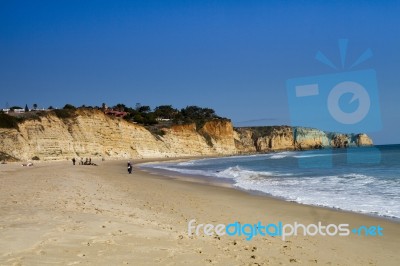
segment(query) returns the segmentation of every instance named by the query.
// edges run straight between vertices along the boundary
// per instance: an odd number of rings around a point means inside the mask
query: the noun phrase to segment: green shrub
[[[70,104],[66,104],[63,108],[63,109],[68,110],[76,110],[76,107]]]
[[[142,124],[144,123],[144,118],[139,114],[135,114],[133,118],[133,121],[137,123]]]
[[[155,129],[151,132],[154,133],[156,135],[160,136],[164,136],[166,134],[164,130],[156,128],[157,129]]]
[[[75,111],[74,109],[55,109],[53,111],[58,118],[63,119],[74,118],[76,116]]]
[[[14,128],[18,129],[18,125],[19,119],[16,117],[8,115],[2,112],[0,112],[0,128]]]

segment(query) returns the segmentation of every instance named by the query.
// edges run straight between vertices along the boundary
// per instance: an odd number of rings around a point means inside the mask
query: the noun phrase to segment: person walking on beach
[[[132,166],[129,160],[127,166],[128,164],[128,173],[131,174],[132,172]]]
[[[76,159],[74,158],[72,158],[73,165],[75,165],[76,161]]]

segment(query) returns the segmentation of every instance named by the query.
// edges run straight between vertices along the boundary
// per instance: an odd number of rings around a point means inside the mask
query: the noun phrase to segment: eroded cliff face
[[[327,148],[344,148],[348,147],[373,145],[372,140],[365,134],[346,134],[327,132],[311,128],[281,126],[272,126],[268,127],[262,127],[240,128],[236,128],[235,140],[236,146],[239,152],[263,152],[285,150],[303,150]]]
[[[72,118],[60,118],[51,112],[43,116],[38,120],[28,120],[19,124],[18,129],[6,129],[0,128],[0,152],[21,160],[29,160],[35,156],[43,160],[52,160],[69,159],[73,157],[110,158],[148,158],[211,155],[226,155],[284,150],[305,149],[328,147],[342,147],[364,145],[372,145],[372,141],[366,134],[348,134],[326,133],[320,130],[304,128],[294,128],[286,126],[272,127],[238,128],[234,130],[231,123],[226,120],[216,120],[205,123],[199,130],[195,124],[183,125],[176,125],[162,130],[165,134],[155,135],[142,126],[131,123],[121,119],[108,116],[97,110],[87,110],[79,109]]]
[[[212,146],[216,152],[223,154],[234,154],[238,152],[235,146],[234,135],[234,131],[231,122],[217,120],[215,121],[208,122],[199,130],[200,134],[204,136],[207,140],[208,144]]]
[[[300,150],[307,149],[316,149],[330,146],[330,142],[326,133],[322,131],[317,129],[307,128],[295,128],[294,131],[295,144],[295,148]]]
[[[43,160],[55,160],[75,157],[132,158],[149,158],[206,155],[233,154],[237,152],[233,142],[233,129],[230,121],[212,121],[205,124],[202,130],[209,135],[199,133],[194,124],[190,125],[174,126],[168,129],[164,129],[164,136],[155,136],[142,126],[131,123],[124,120],[104,115],[101,111],[91,110],[76,110],[76,117],[60,119],[54,113],[49,113],[38,120],[28,120],[20,124],[18,129],[0,129],[0,151],[22,160],[28,160],[35,156]]]
[[[357,138],[356,139],[356,144],[359,146],[369,146],[373,145],[373,142],[371,138],[370,138],[365,134],[358,134]]]
[[[291,127],[285,126],[273,126],[271,127],[260,127],[240,128],[236,128],[237,133],[239,134],[235,135],[236,145],[238,149],[243,152],[250,152],[254,151],[261,152],[265,152],[279,150],[290,150],[294,149],[294,144],[293,131]]]

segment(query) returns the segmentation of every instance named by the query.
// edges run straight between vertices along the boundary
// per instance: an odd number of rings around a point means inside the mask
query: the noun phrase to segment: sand
[[[0,165],[0,265],[43,265],[47,264],[76,265],[256,265],[397,265],[400,260],[400,224],[394,221],[358,214],[302,205],[223,187],[168,178],[138,170],[136,165],[132,175],[127,174],[125,161],[96,162],[100,166],[74,166],[69,162],[37,163],[32,167],[23,167],[17,163]],[[352,226],[365,226],[379,225],[384,228],[383,236],[310,236],[293,236],[284,241],[280,237],[258,236],[247,242],[243,236],[188,236],[188,222],[195,218],[197,223],[230,223],[236,221],[243,223],[253,223],[259,221],[292,223],[296,221],[305,224],[321,222],[328,224],[348,223]]]

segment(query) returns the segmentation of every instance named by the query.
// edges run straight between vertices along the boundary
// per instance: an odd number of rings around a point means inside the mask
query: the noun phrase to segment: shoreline
[[[141,168],[141,165],[170,162],[185,162],[191,160],[208,159],[225,157],[227,156],[213,157],[199,157],[194,157],[167,158],[149,159],[139,159],[141,160],[145,160],[145,162],[137,162],[137,160],[133,160],[134,171],[140,174],[150,175],[155,178],[181,182],[190,184],[214,187],[228,189],[242,193],[251,196],[264,197],[268,199],[284,202],[288,204],[292,204],[302,206],[346,214],[364,216],[370,218],[377,219],[398,224],[400,224],[400,218],[390,217],[352,211],[337,208],[315,205],[301,203],[294,201],[286,200],[283,198],[271,195],[262,191],[248,190],[234,187],[227,182],[213,182],[218,180],[212,177],[200,175],[193,175],[177,172],[170,170],[153,168],[145,169]]]
[[[237,189],[231,186],[221,186],[213,182],[199,181],[194,178],[188,177],[184,174],[172,175],[170,176],[164,175],[157,171],[153,172],[149,172],[145,170],[136,168],[139,174],[145,173],[158,180],[167,177],[167,182],[177,182],[182,183],[188,186],[202,187],[207,191],[211,189],[227,191],[239,197],[255,199],[272,205],[279,206],[278,208],[287,210],[288,214],[279,213],[278,217],[280,217],[287,221],[289,217],[294,219],[291,221],[301,221],[300,217],[304,219],[303,221],[316,221],[315,217],[323,218],[321,220],[327,223],[338,223],[345,220],[357,225],[383,225],[392,240],[387,242],[394,244],[400,237],[400,225],[398,220],[392,218],[349,211],[322,206],[308,205],[292,201],[289,201],[263,193],[253,193],[250,191],[242,189]],[[378,262],[369,262],[369,264],[376,265],[395,265],[396,263],[389,260],[384,263]],[[360,247],[364,245],[369,246],[364,242],[369,238],[364,236],[363,239],[355,239],[362,241],[358,243]],[[342,262],[337,265],[353,265],[358,263],[349,262],[345,263]],[[312,217],[304,217],[304,213],[310,213]],[[287,241],[283,241],[283,243],[291,242],[292,238]],[[355,240],[352,236],[349,240],[351,242]],[[134,165],[140,166],[140,161]],[[354,248],[349,249],[354,253]],[[329,239],[321,242],[333,240]],[[171,170],[170,173],[176,173]],[[230,222],[234,222],[233,218]],[[338,241],[343,240],[343,238]]]
[[[50,263],[60,263],[64,265],[84,264],[109,265],[123,264],[146,265],[185,265],[189,263],[193,265],[268,265],[297,263],[301,265],[320,264],[351,265],[397,265],[399,258],[398,251],[400,247],[400,227],[398,223],[355,213],[351,213],[294,203],[233,189],[169,178],[138,169],[137,164],[151,160],[134,160],[134,172],[130,176],[126,170],[126,160],[100,162],[99,166],[74,166],[69,162],[50,163],[31,167],[7,165],[0,169],[0,264],[15,265],[36,265]],[[280,237],[258,236],[249,241],[242,236],[188,236],[188,222],[193,219],[198,223],[226,224],[238,221],[242,223],[272,222],[312,224],[320,221],[325,224],[336,224],[347,223],[353,226],[380,226],[384,228],[384,235],[379,237],[350,235],[346,237],[334,236],[293,236],[283,241]]]
[[[353,214],[357,214],[375,218],[381,219],[400,224],[400,218],[390,216],[386,216],[370,213],[366,213],[337,208],[326,206],[301,203],[293,200],[288,200],[282,197],[272,195],[268,193],[256,190],[247,190],[243,188],[233,186],[233,183],[228,180],[220,179],[213,177],[204,175],[196,174],[189,174],[183,173],[176,171],[164,169],[160,169],[148,167],[149,168],[143,167],[146,169],[141,168],[142,165],[151,164],[163,163],[170,162],[184,162],[194,160],[208,159],[219,158],[223,158],[224,156],[220,157],[207,157],[185,158],[158,160],[151,160],[144,162],[139,162],[135,163],[136,169],[151,174],[164,176],[172,180],[180,180],[188,182],[195,183],[205,184],[211,186],[225,187],[252,195],[256,195],[266,197],[273,199],[279,200],[290,203],[335,211],[348,213]]]
[[[265,192],[254,190],[248,190],[238,187],[233,186],[231,182],[204,175],[196,174],[186,174],[171,170],[152,168],[142,169],[141,165],[161,163],[186,162],[191,160],[212,159],[248,156],[254,156],[273,153],[283,151],[274,151],[266,153],[236,154],[228,155],[191,156],[175,157],[144,158],[134,159],[125,159],[115,158],[102,161],[101,157],[92,159],[100,164],[111,162],[125,162],[129,161],[133,162],[134,170],[137,171],[141,171],[152,175],[165,177],[172,180],[179,180],[192,183],[207,184],[205,185],[223,187],[246,193],[252,195],[256,195],[295,204],[331,210],[335,211],[361,215],[374,218],[381,219],[400,224],[400,218],[375,214],[371,213],[366,213],[331,207],[327,206],[307,204],[298,202],[292,200],[288,200],[282,197],[272,195]],[[70,159],[64,159],[60,160],[40,161],[33,161],[35,166],[46,166],[54,164],[70,163]],[[16,162],[8,162],[5,164],[0,164],[0,167],[7,165],[21,166],[22,161]],[[385,146],[383,145],[373,145],[376,146]],[[29,160],[25,162],[33,162]]]

